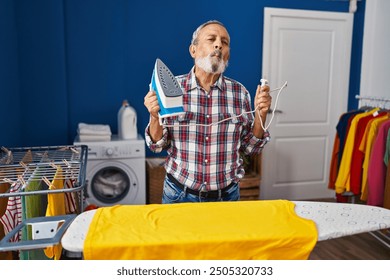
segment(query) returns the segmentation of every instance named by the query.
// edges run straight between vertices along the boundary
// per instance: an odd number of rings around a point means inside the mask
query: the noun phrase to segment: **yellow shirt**
[[[95,214],[85,240],[83,252],[85,259],[111,259],[115,260],[126,259],[148,260],[152,259],[199,260],[224,259],[234,260],[265,259],[307,259],[315,245],[317,241],[317,230],[314,222],[297,216],[294,211],[295,203],[284,200],[269,201],[210,202],[200,203],[159,204],[141,205],[128,205],[98,208]]]
[[[340,194],[346,191],[350,191],[350,170],[353,150],[355,139],[355,137],[358,121],[362,118],[373,114],[379,110],[379,108],[377,108],[365,113],[360,113],[355,116],[352,121],[349,129],[344,148],[341,160],[337,177],[335,184],[336,193]]]
[[[47,194],[48,204],[46,212],[46,216],[58,216],[66,214],[65,209],[65,198],[64,193],[52,193]],[[64,185],[63,172],[61,167],[58,167],[56,173],[49,189],[52,190],[59,189],[63,189]],[[52,258],[56,260],[60,259],[62,251],[62,247],[59,243],[58,245],[52,246],[45,249],[44,251],[47,257]]]

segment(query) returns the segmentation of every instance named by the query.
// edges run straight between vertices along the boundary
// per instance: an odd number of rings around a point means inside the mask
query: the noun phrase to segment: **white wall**
[[[360,92],[360,96],[368,96],[381,97],[390,99],[390,18],[389,14],[390,10],[390,0],[366,0],[363,46],[362,65]],[[385,106],[389,109],[390,105],[388,102]]]

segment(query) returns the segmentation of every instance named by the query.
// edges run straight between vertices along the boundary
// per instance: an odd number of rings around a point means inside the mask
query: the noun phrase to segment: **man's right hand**
[[[148,92],[144,98],[144,104],[145,106],[148,110],[152,118],[158,119],[159,118],[158,113],[160,110],[160,109],[157,96],[155,92],[151,90],[151,91]]]

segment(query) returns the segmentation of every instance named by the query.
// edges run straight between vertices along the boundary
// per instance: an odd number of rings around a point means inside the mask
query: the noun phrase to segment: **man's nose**
[[[215,43],[214,48],[217,49],[221,50],[222,48],[222,44],[221,40],[216,40]]]

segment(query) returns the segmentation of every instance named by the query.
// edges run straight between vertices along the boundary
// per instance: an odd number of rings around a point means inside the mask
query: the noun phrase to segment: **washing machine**
[[[107,206],[137,204],[146,204],[145,145],[144,139],[139,134],[137,139],[125,140],[119,139],[117,135],[112,135],[110,141],[91,141],[85,142],[79,141],[78,137],[75,138],[74,145],[88,145],[88,151],[86,169],[86,184],[85,199],[86,205]]]

